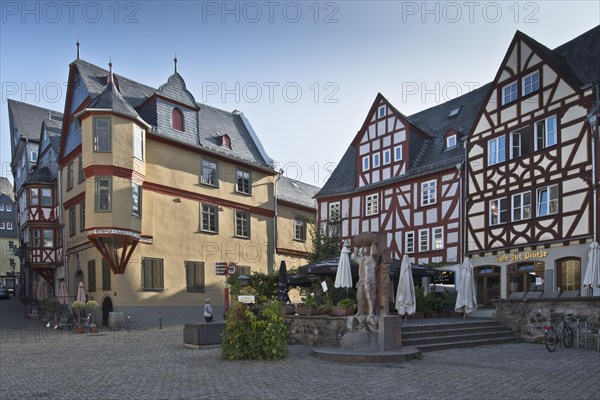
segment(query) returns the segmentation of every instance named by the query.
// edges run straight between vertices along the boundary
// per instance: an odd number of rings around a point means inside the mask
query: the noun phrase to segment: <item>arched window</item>
[[[184,132],[184,123],[183,114],[179,109],[175,108],[172,111],[172,129]]]
[[[573,291],[581,289],[581,262],[580,258],[566,258],[557,260],[557,287],[562,291]]]

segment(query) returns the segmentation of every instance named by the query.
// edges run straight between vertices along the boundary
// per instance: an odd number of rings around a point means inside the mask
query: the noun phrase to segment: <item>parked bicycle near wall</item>
[[[573,344],[573,339],[574,337],[572,328],[568,324],[565,320],[563,315],[561,315],[561,320],[557,325],[556,323],[549,326],[544,326],[545,334],[544,339],[545,345],[549,352],[553,352],[556,350],[556,346],[562,343],[567,348],[571,348]]]

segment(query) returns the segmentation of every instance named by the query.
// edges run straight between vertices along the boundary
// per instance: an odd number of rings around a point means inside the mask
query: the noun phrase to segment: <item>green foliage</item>
[[[310,262],[316,261],[339,255],[341,250],[341,243],[339,234],[340,228],[340,223],[337,221],[330,222],[328,226],[324,231],[315,225],[314,221],[308,221],[312,243],[312,251],[308,258]]]
[[[249,278],[248,286],[241,288],[240,286],[239,279],[240,273],[236,271],[236,273],[228,277],[228,282],[230,289],[231,296],[235,299],[239,294],[250,294],[255,295],[256,303],[261,304],[278,298],[278,272],[273,272],[268,274],[257,272],[253,273]]]
[[[357,306],[357,304],[356,300],[348,298],[346,298],[341,300],[336,304],[339,306],[346,308],[350,308],[354,310],[356,310]]]
[[[319,305],[317,310],[318,314],[328,314],[333,306],[333,302],[330,300],[328,300],[323,303],[324,304]]]
[[[425,299],[424,289],[421,287],[415,287],[416,308],[416,312],[424,312],[428,311],[427,306]]]
[[[272,301],[265,304],[257,315],[247,305],[236,302],[226,316],[226,326],[221,339],[221,356],[227,360],[240,360],[244,359],[257,360],[271,360],[283,358],[287,355],[287,327],[284,317],[279,313],[280,303],[276,301]]]
[[[72,308],[76,310],[81,310],[85,307],[85,303],[81,301],[74,301],[72,304]]]
[[[451,311],[455,310],[456,300],[457,296],[457,292],[455,291],[445,290],[441,298],[442,300],[443,311]]]
[[[85,303],[85,308],[92,311],[99,307],[97,302],[93,300],[90,300]]]

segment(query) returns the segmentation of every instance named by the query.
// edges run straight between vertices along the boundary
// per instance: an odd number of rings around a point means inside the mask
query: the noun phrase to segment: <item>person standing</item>
[[[210,298],[206,298],[205,300],[204,309],[204,316],[207,323],[208,323],[212,322],[213,318],[213,311],[211,303]]]

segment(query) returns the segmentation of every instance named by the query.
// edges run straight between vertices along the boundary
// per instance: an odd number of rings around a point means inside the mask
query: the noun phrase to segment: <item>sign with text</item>
[[[548,253],[547,251],[532,251],[530,252],[526,252],[509,254],[495,257],[497,262],[516,261],[534,259],[539,259],[547,257]]]
[[[255,302],[255,296],[253,295],[238,295],[238,301],[241,303],[250,304],[254,304]]]

